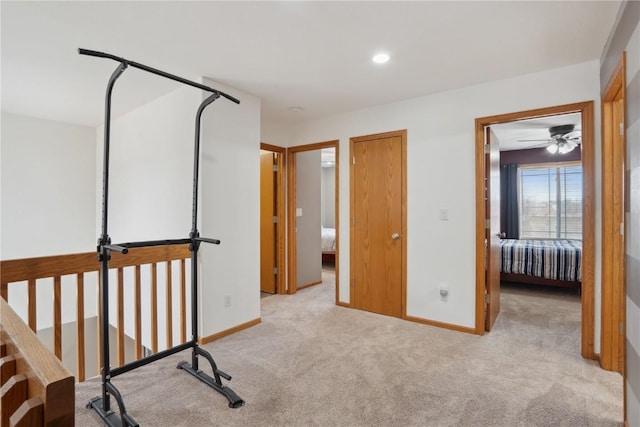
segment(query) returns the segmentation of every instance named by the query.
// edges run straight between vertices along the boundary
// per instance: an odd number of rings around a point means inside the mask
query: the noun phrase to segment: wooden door
[[[485,322],[485,330],[490,331],[500,311],[500,214],[500,155],[497,141],[491,142],[491,130],[488,126],[485,130],[485,171],[485,184],[486,230],[485,234],[486,248],[486,290],[485,305],[486,309]]]
[[[352,304],[354,308],[391,316],[400,317],[404,316],[405,250],[406,244],[405,193],[406,131],[363,137],[351,139],[352,167],[351,178],[352,182],[351,201],[352,210],[351,241],[352,254],[351,258]]]
[[[276,293],[276,224],[274,220],[276,216],[275,201],[274,153],[268,152],[261,152],[260,181],[260,233],[261,237],[260,242],[261,255],[260,266],[260,288],[262,292],[272,293]]]
[[[624,198],[626,149],[625,128],[625,69],[626,59],[623,55],[604,93],[602,115],[603,136],[601,153],[602,160],[602,267],[601,316],[602,320],[601,337],[600,366],[605,369],[624,373],[625,369],[626,298],[625,289],[626,276],[625,255],[625,202]]]

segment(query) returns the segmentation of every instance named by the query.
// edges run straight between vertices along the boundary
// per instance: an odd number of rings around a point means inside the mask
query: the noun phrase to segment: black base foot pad
[[[121,415],[111,410],[107,411],[103,410],[103,403],[101,397],[96,397],[91,399],[87,405],[87,408],[95,410],[106,424],[111,427],[139,427],[139,424],[132,417],[127,414]],[[122,422],[124,417],[124,423]]]
[[[244,406],[245,402],[230,388],[216,382],[214,378],[199,370],[195,370],[190,366],[188,362],[184,361],[178,364],[177,368],[182,369],[186,371],[226,397],[229,402],[229,408],[238,408]]]

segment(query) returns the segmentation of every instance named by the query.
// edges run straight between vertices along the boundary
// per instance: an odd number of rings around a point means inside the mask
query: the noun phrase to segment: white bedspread
[[[336,234],[334,228],[327,228],[321,227],[321,248],[322,252],[335,252],[336,242]]]

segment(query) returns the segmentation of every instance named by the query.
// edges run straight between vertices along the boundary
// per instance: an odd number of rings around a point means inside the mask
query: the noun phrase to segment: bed
[[[581,240],[530,240],[500,239],[500,259],[501,281],[567,287],[581,289],[582,244]]]
[[[324,263],[335,263],[336,236],[336,232],[334,228],[326,228],[321,225],[321,239],[322,261]]]

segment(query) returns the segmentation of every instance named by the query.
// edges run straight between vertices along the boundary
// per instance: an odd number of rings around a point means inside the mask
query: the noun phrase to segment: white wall
[[[95,250],[95,197],[94,190],[95,168],[95,130],[92,128],[32,118],[3,112],[1,142],[2,210],[0,259],[10,259],[82,252]]]
[[[183,87],[112,120],[110,146],[108,233],[114,243],[158,239],[187,238],[191,227],[191,214],[194,120],[196,111],[200,101],[200,90],[189,87]],[[96,181],[97,206],[96,236],[101,235],[102,177],[104,128],[100,126],[96,135],[98,147],[96,155],[97,176]]]
[[[572,66],[464,88],[311,121],[289,130],[286,145],[291,146],[339,138],[342,157],[348,156],[350,137],[402,129],[407,129],[408,137],[407,158],[408,215],[407,270],[407,315],[472,328],[475,324],[475,204],[474,119],[479,117],[590,100],[595,100],[596,147],[599,147],[599,63],[592,61]],[[349,302],[349,162],[340,162],[340,181],[340,259],[340,301]],[[442,284],[450,286],[448,302],[440,301],[438,288]],[[445,225],[437,219],[440,207],[449,209],[449,220]],[[599,291],[596,295],[596,326],[599,322]],[[597,228],[599,229],[600,205],[597,193]],[[599,348],[599,332],[596,332],[596,352]],[[596,182],[600,181],[598,168]],[[595,157],[599,160],[599,148]],[[597,272],[600,263],[596,260]]]
[[[203,118],[203,131],[201,173],[201,236],[221,239],[221,245],[217,246],[203,243],[201,247],[201,336],[207,336],[256,319],[260,317],[260,252],[260,208],[260,99],[205,78],[203,84],[219,89],[238,98],[242,103],[237,105],[223,98],[219,99],[206,109]],[[225,308],[225,296],[229,297],[231,305]]]
[[[95,130],[91,128],[12,114],[2,112],[1,151],[1,203],[0,256],[2,260],[94,251],[96,239],[95,230]],[[62,288],[62,305],[73,309],[63,309],[62,322],[75,321],[75,284],[63,277]],[[26,285],[10,285],[9,290],[9,301],[20,316],[27,319],[27,306]],[[44,328],[52,325],[52,304],[40,303],[38,313],[38,328]],[[39,301],[53,301],[52,286],[39,281],[37,297]],[[86,275],[85,293],[95,292],[95,275]],[[95,304],[86,303],[85,312],[87,317],[95,315]]]

